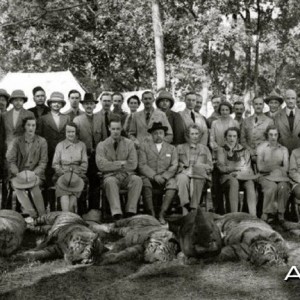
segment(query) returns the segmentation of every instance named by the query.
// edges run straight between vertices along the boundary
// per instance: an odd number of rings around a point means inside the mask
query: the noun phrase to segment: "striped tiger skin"
[[[215,222],[219,228],[223,238],[224,247],[223,247],[218,259],[221,261],[232,260],[246,260],[257,266],[268,265],[281,265],[287,263],[288,256],[286,242],[280,234],[272,229],[272,227],[257,217],[244,213],[229,213],[220,217],[216,217]]]

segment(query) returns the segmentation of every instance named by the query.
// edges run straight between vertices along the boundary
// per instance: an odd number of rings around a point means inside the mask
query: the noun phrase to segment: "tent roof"
[[[83,88],[71,72],[69,71],[56,72],[34,73],[15,73],[11,72],[7,73],[5,77],[0,81],[0,88],[6,89],[10,95],[12,91],[16,89],[20,89],[24,91],[26,96],[28,97],[28,102],[25,103],[24,107],[29,108],[35,106],[33,99],[32,91],[34,87],[39,86],[43,87],[46,92],[47,99],[53,91],[59,91],[63,93],[66,101],[68,97],[68,92],[73,89],[77,90],[81,93],[82,97],[85,93]],[[65,111],[70,108],[68,103],[62,110]]]

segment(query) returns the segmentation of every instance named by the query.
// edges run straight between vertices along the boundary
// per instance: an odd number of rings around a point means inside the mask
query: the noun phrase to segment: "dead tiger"
[[[10,210],[0,210],[0,256],[8,256],[17,249],[18,249],[21,244],[23,239],[23,235],[26,228],[26,224],[22,216],[18,213],[14,211]]]
[[[45,239],[34,249],[22,253],[17,256],[19,258],[21,257],[26,259],[35,260],[41,260],[53,258],[59,258],[64,257],[65,261],[71,264],[85,264],[92,263],[98,255],[100,255],[104,250],[104,246],[97,233],[93,232],[83,220],[81,217],[73,213],[67,212],[51,212],[36,219],[30,229],[36,232],[45,233],[46,235]]]

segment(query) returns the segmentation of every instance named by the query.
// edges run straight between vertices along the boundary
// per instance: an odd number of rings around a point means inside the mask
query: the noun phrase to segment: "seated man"
[[[109,122],[109,126],[110,136],[104,141],[99,143],[96,149],[96,163],[98,168],[104,175],[104,189],[109,202],[112,215],[115,221],[122,218],[122,213],[119,194],[120,187],[128,189],[128,198],[126,206],[126,217],[136,215],[137,205],[142,189],[142,181],[140,177],[136,176],[134,172],[137,167],[137,153],[133,141],[121,136],[122,127],[121,120],[119,116],[112,115]]]
[[[262,188],[264,196],[263,205],[263,214],[261,218],[269,223],[273,222],[278,211],[278,218],[279,222],[284,222],[284,214],[288,198],[289,198],[289,179],[287,175],[287,172],[289,168],[289,157],[287,148],[278,143],[279,133],[276,126],[272,125],[267,128],[266,132],[267,142],[260,144],[257,150],[257,167],[259,171],[263,176],[259,177],[259,182]]]
[[[211,154],[207,146],[200,144],[201,129],[195,124],[193,124],[188,127],[188,142],[184,144],[177,146],[177,149],[179,161],[179,166],[176,178],[180,202],[183,209],[183,214],[185,214],[191,209],[197,209],[201,198],[203,188],[206,180],[210,180],[210,174],[213,167]]]
[[[148,131],[152,136],[152,140],[146,141],[142,144],[139,153],[139,171],[142,176],[143,174],[143,200],[146,210],[150,215],[155,216],[154,206],[153,208],[152,190],[153,188],[163,190],[165,190],[165,197],[159,215],[159,221],[163,224],[165,224],[164,215],[176,193],[176,183],[174,177],[176,173],[178,165],[178,160],[176,148],[163,140],[168,129],[168,126],[163,126],[161,122],[154,122],[152,126]]]

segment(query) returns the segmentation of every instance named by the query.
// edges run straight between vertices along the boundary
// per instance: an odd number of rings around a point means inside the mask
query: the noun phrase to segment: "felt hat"
[[[60,92],[54,91],[56,92],[51,93],[50,97],[47,101],[47,105],[50,106],[50,103],[53,102],[60,102],[64,105],[62,107],[66,105],[66,101],[64,99],[64,95]]]
[[[92,209],[87,213],[82,215],[83,220],[87,221],[91,221],[99,223],[101,223],[101,214],[100,210],[96,209]]]
[[[72,172],[68,172],[58,178],[57,183],[58,187],[62,190],[70,192],[80,192],[82,191],[84,187],[84,183],[83,179],[79,177],[76,173]]]
[[[265,103],[268,104],[270,104],[268,103],[272,100],[277,100],[281,104],[283,103],[283,99],[274,89],[264,100]]]
[[[85,93],[84,97],[82,101],[79,102],[82,104],[92,102],[94,102],[96,104],[99,102],[95,100],[93,93]]]
[[[165,131],[166,132],[168,131],[168,127],[164,126],[163,126],[161,122],[154,122],[152,125],[152,127],[148,129],[148,132],[151,133],[156,130],[160,130],[161,129]]]
[[[175,103],[174,99],[171,94],[167,91],[164,90],[160,92],[156,99],[156,106],[159,107],[159,104],[161,100],[166,99],[170,100],[171,103],[170,108],[173,107],[174,103]]]
[[[27,102],[28,98],[25,95],[24,91],[22,90],[14,90],[11,95],[9,100],[10,102],[14,99],[16,98],[20,98],[24,99],[24,103]]]
[[[6,107],[10,106],[9,105],[9,100],[10,96],[5,89],[0,89],[0,96],[2,96],[6,98],[7,103]]]
[[[211,180],[211,176],[208,175],[207,172],[206,168],[200,165],[194,165],[193,167],[192,165],[190,176],[191,178],[204,179]]]
[[[253,180],[258,178],[261,176],[257,174],[254,174],[252,170],[243,170],[238,172],[237,173],[236,179],[237,178],[239,180],[245,181],[249,180]]]
[[[290,181],[290,180],[287,175],[286,172],[283,171],[279,169],[276,169],[274,170],[269,174],[265,176],[265,178],[271,181],[278,182],[283,181],[287,182]]]
[[[31,188],[39,184],[39,178],[34,172],[27,170],[23,170],[25,171],[20,172],[11,180],[12,184],[13,187],[19,189],[24,189]]]

